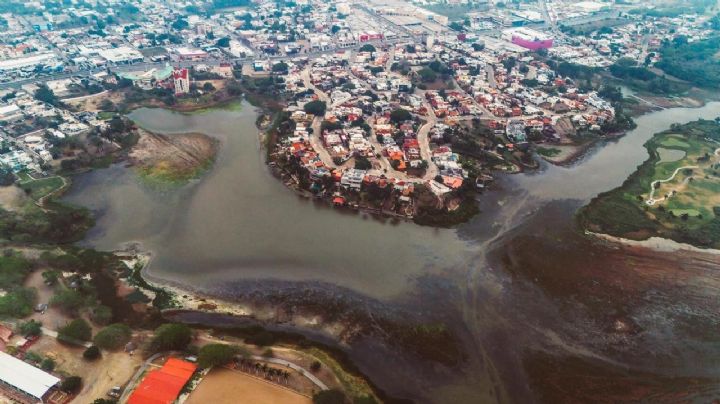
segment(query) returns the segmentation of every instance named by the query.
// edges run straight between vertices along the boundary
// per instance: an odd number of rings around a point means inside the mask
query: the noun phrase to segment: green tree
[[[130,341],[132,334],[131,328],[125,324],[117,323],[108,326],[99,331],[94,338],[94,342],[98,347],[109,350],[114,350],[119,349],[126,345]]]
[[[399,108],[394,110],[393,110],[390,115],[390,119],[392,122],[397,124],[402,122],[407,121],[412,119],[412,116],[410,112],[404,109]]]
[[[37,299],[37,294],[35,289],[25,288],[20,287],[12,290],[3,296],[0,296],[0,316],[4,316],[16,318],[21,318],[29,316],[32,312],[33,307]]]
[[[206,368],[228,364],[240,351],[238,347],[226,344],[208,344],[201,348],[198,355],[198,362],[199,366]]]
[[[81,308],[85,305],[86,301],[81,293],[75,290],[71,289],[63,289],[57,292],[56,292],[50,300],[50,304],[55,307],[58,307],[65,311],[70,312],[75,312]]]
[[[348,402],[347,398],[343,392],[337,389],[330,389],[321,391],[315,394],[312,399],[314,404],[345,404]]]
[[[171,24],[171,25],[173,29],[177,30],[181,30],[185,29],[189,27],[189,23],[185,20],[179,17]]]
[[[41,274],[43,278],[45,283],[50,286],[56,285],[59,277],[58,272],[53,270],[48,270],[50,271],[45,271]]]
[[[38,100],[53,105],[59,105],[59,100],[54,93],[48,86],[44,84],[40,84],[34,93],[34,97]]]
[[[75,319],[58,330],[58,340],[71,343],[78,344],[85,341],[90,341],[92,336],[92,330],[88,323],[82,319]]]
[[[359,156],[355,158],[355,169],[366,170],[372,169],[372,165],[368,158],[364,156]]]
[[[9,186],[15,183],[17,178],[10,167],[5,164],[0,164],[0,186]]]
[[[116,107],[114,103],[109,99],[105,99],[99,104],[99,108],[103,111],[115,111]]]
[[[457,21],[454,21],[450,23],[449,28],[455,31],[461,32],[465,30],[465,28],[461,22]]]
[[[155,334],[149,345],[149,351],[153,353],[170,350],[181,350],[185,349],[192,339],[192,334],[191,330],[187,325],[181,324],[163,324],[155,330]]]
[[[216,46],[224,48],[228,48],[230,43],[230,38],[228,37],[224,37],[219,39],[216,41]]]
[[[288,71],[289,65],[288,67],[287,63],[281,61],[277,63],[272,66],[272,71],[276,73],[287,73]]]
[[[371,44],[364,44],[359,50],[359,52],[375,52],[376,50],[376,48]]]
[[[421,81],[428,83],[433,82],[437,79],[437,75],[436,72],[429,68],[425,67],[424,67],[417,72],[419,77],[420,77]]]
[[[112,320],[113,316],[112,310],[109,306],[99,305],[93,309],[91,313],[91,320],[95,323],[99,325],[105,325],[109,324]]]
[[[324,101],[315,100],[309,102],[305,104],[303,109],[306,113],[311,114],[318,116],[324,116],[327,107]]]
[[[41,369],[42,369],[49,372],[54,370],[54,369],[56,365],[53,359],[49,358],[45,358],[41,361],[40,365]]]
[[[92,361],[97,359],[101,356],[101,352],[97,345],[93,345],[89,347],[83,352],[83,357],[84,359]]]
[[[82,378],[78,376],[69,376],[62,381],[60,385],[60,390],[70,393],[75,393],[79,390],[82,385]]]
[[[28,320],[30,321],[20,323],[18,326],[18,330],[22,336],[38,336],[42,334],[42,323],[38,321],[34,320]]]

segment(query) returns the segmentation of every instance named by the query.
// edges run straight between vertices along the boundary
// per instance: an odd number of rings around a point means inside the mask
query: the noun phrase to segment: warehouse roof
[[[0,352],[0,380],[32,396],[41,399],[46,392],[58,383],[60,379],[44,371],[3,352]]]

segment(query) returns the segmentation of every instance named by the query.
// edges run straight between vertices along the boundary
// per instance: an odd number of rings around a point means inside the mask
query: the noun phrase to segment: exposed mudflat
[[[142,174],[150,179],[162,181],[186,181],[195,177],[213,161],[217,151],[218,141],[204,134],[198,133],[163,134],[155,133],[140,129],[140,140],[129,154],[130,162],[141,170]]]

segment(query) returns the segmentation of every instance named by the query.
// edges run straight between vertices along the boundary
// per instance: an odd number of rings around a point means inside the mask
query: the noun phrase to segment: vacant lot
[[[206,403],[221,404],[240,404],[244,403],[261,404],[273,404],[277,403],[290,404],[309,404],[313,401],[308,397],[299,394],[269,382],[254,378],[241,372],[222,368],[216,368],[211,371],[201,382],[185,403],[190,404],[202,404]]]

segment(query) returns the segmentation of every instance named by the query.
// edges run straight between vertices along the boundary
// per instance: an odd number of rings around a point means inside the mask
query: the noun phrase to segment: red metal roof
[[[134,391],[128,400],[128,404],[168,404],[173,402],[178,396],[182,389],[192,376],[197,368],[196,365],[186,361],[174,358],[169,358],[162,368],[150,371]]]

